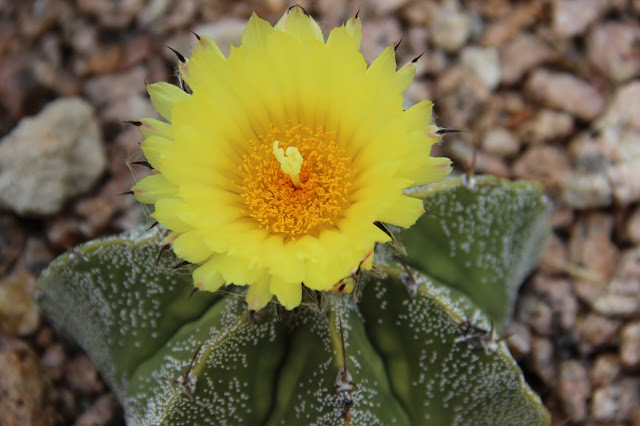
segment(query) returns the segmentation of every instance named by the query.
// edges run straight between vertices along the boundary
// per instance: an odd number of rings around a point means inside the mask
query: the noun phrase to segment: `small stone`
[[[615,82],[623,82],[640,74],[640,57],[637,43],[640,38],[640,26],[635,22],[622,22],[612,21],[599,24],[590,31],[586,39],[586,53],[589,60],[595,67],[609,78]]]
[[[158,55],[152,55],[146,63],[147,75],[148,81],[153,82],[167,81],[172,78],[173,74],[169,72],[165,63],[165,60]]]
[[[57,410],[64,416],[68,418],[75,418],[78,414],[80,410],[79,405],[85,401],[79,401],[79,400],[69,388],[63,387],[59,388],[56,396],[56,406]]]
[[[153,107],[148,96],[141,94],[134,94],[127,97],[120,99],[109,105],[100,114],[100,118],[106,122],[113,122],[117,123],[128,120],[135,119],[142,117],[156,117],[157,113]]]
[[[429,25],[430,34],[433,45],[441,48],[449,52],[454,52],[460,49],[465,43],[470,34],[472,21],[470,16],[460,10],[458,2],[454,1],[448,1],[443,4],[431,3],[431,25]]]
[[[42,237],[38,236],[29,236],[26,242],[22,256],[18,265],[35,276],[39,276],[43,269],[55,258],[55,254]]]
[[[42,366],[47,376],[52,380],[57,380],[63,377],[64,371],[64,365],[66,361],[66,354],[64,349],[61,344],[55,343],[47,348],[40,360]]]
[[[104,386],[100,379],[94,363],[87,355],[83,354],[74,358],[68,363],[66,365],[66,372],[65,377],[71,388],[83,395],[87,395],[98,394],[104,390]]]
[[[532,369],[542,380],[549,387],[555,388],[556,382],[556,369],[554,359],[554,350],[553,345],[548,339],[539,337],[533,337],[531,341],[531,355],[530,360]]]
[[[621,333],[620,358],[624,366],[628,368],[635,369],[640,368],[640,321],[634,321],[624,326]]]
[[[591,381],[594,387],[598,387],[611,384],[615,380],[618,378],[621,372],[620,357],[616,354],[606,353],[597,356],[593,364],[590,374]]]
[[[596,389],[592,398],[591,409],[591,413],[595,420],[603,422],[625,422],[630,420],[633,411],[640,403],[640,397],[638,389],[640,386],[638,379],[627,379],[616,383]]]
[[[640,426],[640,407],[634,409],[631,415],[631,426]],[[636,0],[636,3],[639,4],[638,9],[640,9],[640,1]]]
[[[82,224],[78,218],[68,215],[60,215],[48,223],[46,229],[46,234],[49,241],[57,248],[65,250],[70,250],[77,245],[87,239]]]
[[[405,106],[409,107],[425,99],[432,99],[433,86],[431,82],[424,80],[420,80],[418,81],[414,81],[407,90],[403,94],[405,101]]]
[[[93,77],[86,80],[84,87],[85,94],[94,105],[101,107],[115,103],[122,99],[128,99],[134,95],[146,93],[145,84],[146,73],[144,67],[140,66],[128,71],[116,74],[110,74],[102,76]]]
[[[74,64],[74,71],[78,74],[85,76],[86,75],[101,75],[113,73],[119,69],[121,65],[124,52],[124,48],[121,44],[113,43],[108,43],[106,44],[98,44],[96,48],[90,52],[89,56],[80,60]]]
[[[533,278],[532,287],[535,292],[543,297],[544,300],[548,302],[552,310],[554,331],[558,325],[562,330],[573,330],[579,307],[577,300],[572,291],[570,280],[549,277],[542,274],[538,274]]]
[[[609,141],[601,137],[603,133],[580,132],[576,137],[572,138],[567,148],[568,153],[577,171],[589,173],[601,173],[606,172],[611,165],[613,161],[612,157],[614,149],[613,144]]]
[[[365,20],[363,24],[363,35],[361,47],[361,52],[369,64],[386,48],[390,45],[399,42],[403,37],[402,29],[399,23],[396,19],[386,18],[378,18],[370,20]],[[404,42],[400,44],[403,46]]]
[[[604,280],[600,277],[590,272],[591,271],[580,270],[579,272],[583,275],[574,280],[573,286],[573,290],[579,300],[589,306],[593,306],[596,300],[607,293]]]
[[[612,204],[612,189],[610,185],[608,177],[605,173],[595,173],[575,171],[570,173],[564,184],[563,191],[563,200],[570,206],[576,209],[581,210],[600,207],[606,207]]]
[[[407,4],[410,0],[370,0],[369,5],[373,11],[374,15],[379,16],[387,16],[392,13],[393,13]]]
[[[545,6],[545,2],[538,0],[523,2],[512,4],[509,12],[500,19],[487,25],[486,29],[480,40],[480,45],[500,47],[505,43],[513,39],[518,35],[524,32],[524,29],[537,21],[542,11]]]
[[[611,280],[609,286],[609,292],[617,294],[635,296],[640,295],[640,247],[636,247],[623,251],[617,266],[614,277]]]
[[[634,82],[618,88],[604,114],[592,126],[597,129],[598,143],[603,150],[607,150],[612,161],[619,164],[629,161],[633,161],[640,157],[640,83]]]
[[[12,214],[5,213],[0,215],[0,276],[4,276],[20,255],[25,243],[26,235],[16,218]]]
[[[164,32],[183,28],[193,22],[196,14],[200,5],[198,0],[182,0],[179,2],[174,2],[171,9],[165,19],[158,22]]]
[[[36,346],[37,344],[38,349],[45,349],[53,344],[56,336],[52,328],[50,327],[43,327],[37,334],[35,340]]]
[[[83,232],[88,238],[94,237],[108,226],[111,219],[114,215],[116,211],[116,205],[112,199],[114,194],[102,194],[98,196],[82,200],[76,204],[74,211],[82,218]]]
[[[568,263],[568,251],[565,243],[554,231],[548,237],[543,248],[541,259],[541,263],[538,267],[538,271],[543,274],[552,275],[566,272],[566,266]]]
[[[596,275],[603,280],[608,280],[613,276],[620,255],[618,247],[612,242],[611,237],[614,225],[612,216],[602,213],[593,212],[582,217],[574,224],[569,241],[569,252],[571,261],[582,265],[590,272]]]
[[[114,419],[120,411],[120,407],[113,394],[109,393],[99,397],[91,406],[78,417],[74,425],[75,426],[84,426],[107,425],[114,423]]]
[[[145,35],[139,35],[126,42],[123,53],[121,62],[119,68],[121,70],[128,70],[144,61],[150,57],[152,53],[152,43],[149,37]]]
[[[552,328],[553,314],[552,309],[544,298],[538,296],[533,294],[524,294],[519,298],[516,310],[517,314],[517,319],[523,323],[529,326],[539,335],[548,336],[552,334]]]
[[[49,1],[41,7],[26,7],[21,10],[27,13],[20,13],[18,27],[21,36],[32,42],[43,34],[52,26],[56,24],[60,16],[65,16],[67,11],[64,2],[53,1]],[[6,8],[6,3],[3,7]]]
[[[510,177],[510,171],[505,161],[497,156],[480,151],[475,151],[475,163],[473,162],[474,152],[474,148],[467,142],[460,138],[451,138],[446,141],[446,156],[450,158],[456,163],[461,165],[466,172],[470,171],[472,164],[474,167],[474,172],[480,174],[488,174],[500,177]]]
[[[640,169],[636,160],[634,159],[614,165],[608,169],[607,173],[613,190],[613,194],[616,202],[621,205],[627,205],[640,200]]]
[[[37,116],[23,119],[14,131],[0,141],[0,200],[20,214],[32,214],[47,215],[59,211],[66,200],[88,190],[102,174],[106,165],[106,157],[103,150],[99,126],[91,107],[87,102],[77,98],[55,100],[51,103]]]
[[[0,63],[0,104],[12,120],[16,120],[24,115],[24,103],[29,91],[32,91],[36,85],[34,72],[27,67],[27,61],[20,56],[4,54],[3,59]]]
[[[553,206],[555,207],[552,212],[551,220],[551,224],[552,228],[556,231],[565,231],[569,229],[573,225],[575,217],[575,211],[567,206]]]
[[[611,157],[614,162],[619,163],[627,161],[638,161],[640,158],[640,130],[637,129],[630,125],[618,131],[611,128],[602,129],[600,133],[600,140],[603,145],[612,147],[612,153]]]
[[[343,19],[347,16],[352,16],[356,13],[351,8],[351,4],[343,1],[344,0],[320,0],[315,3],[315,7],[323,18],[323,28],[334,28],[340,25],[347,20]],[[271,12],[277,15],[282,15],[282,11],[291,5],[284,0],[267,0],[265,2]]]
[[[585,81],[572,74],[538,69],[529,78],[526,83],[526,91],[535,99],[547,106],[560,109],[570,113],[585,121],[590,121],[597,117],[603,110],[605,99],[595,88]]]
[[[571,37],[583,33],[589,25],[597,20],[606,9],[607,3],[600,0],[554,0],[553,5],[552,28],[555,34],[561,37]]]
[[[46,426],[53,425],[55,417],[51,407],[46,405],[45,388],[38,362],[38,356],[28,345],[18,340],[0,339],[0,396],[0,425],[39,425]]]
[[[516,137],[512,132],[502,127],[495,127],[497,128],[490,129],[484,136],[482,143],[482,149],[487,152],[504,158],[509,158],[514,156],[519,152],[520,146]]]
[[[144,2],[141,0],[121,0],[117,3],[107,0],[78,0],[77,5],[78,9],[84,13],[95,16],[99,21],[101,25],[107,28],[118,29],[123,29],[130,24],[135,16],[142,8]]]
[[[165,16],[171,4],[171,0],[149,0],[145,5],[137,14],[136,19],[137,23],[140,28],[147,29],[153,32],[161,30],[160,28],[155,28],[158,21]]]
[[[503,84],[509,85],[517,83],[529,70],[548,61],[554,57],[554,52],[546,43],[536,36],[526,33],[522,33],[513,40],[505,44],[501,47],[499,52],[501,71],[501,80]]]
[[[37,289],[37,285],[35,277],[26,271],[17,271],[0,281],[0,332],[10,335],[27,335],[33,333],[37,328],[40,316],[40,311],[38,306],[33,299],[33,297]]]
[[[525,357],[528,356],[531,350],[531,333],[529,327],[517,321],[513,321],[509,323],[505,332],[505,336],[510,334],[511,335],[506,341],[509,351],[516,360],[520,360]]]
[[[563,406],[565,414],[576,422],[581,422],[585,420],[588,414],[587,405],[587,399],[590,397],[591,387],[586,369],[581,361],[573,360],[565,360],[560,363],[559,372],[558,394]]]
[[[562,139],[572,134],[574,130],[574,121],[571,115],[567,113],[551,110],[546,108],[540,110],[536,115],[533,120],[526,122],[521,128],[520,135],[524,143],[533,145],[537,145]]]
[[[500,91],[492,95],[492,105],[494,102],[498,105],[498,109],[512,115],[530,117],[530,109],[521,93],[513,91]],[[511,123],[517,121],[510,117],[508,128],[512,127]]]
[[[596,349],[605,345],[610,345],[616,342],[618,332],[621,325],[621,320],[612,319],[590,312],[582,320],[578,322],[578,331],[579,337],[578,350],[584,355],[588,355],[594,352]]]
[[[411,2],[402,8],[400,12],[403,18],[412,26],[422,26],[426,27],[430,21],[431,9],[431,4],[426,2]],[[341,4],[344,2],[340,1],[339,3]],[[320,3],[324,3],[321,0]],[[336,1],[338,0],[331,0]]]
[[[78,79],[67,71],[47,60],[43,57],[45,52],[37,53],[29,51],[19,54],[5,54],[0,62],[0,105],[7,111],[2,113],[3,118],[0,122],[0,129],[4,129],[5,123],[10,117],[12,121],[17,121],[25,116],[37,113],[51,97],[57,94],[77,94],[78,84]]]
[[[468,46],[463,49],[460,55],[461,64],[476,74],[489,90],[493,90],[499,85],[501,77],[501,72],[498,53],[497,49],[493,47],[484,48],[475,46]]]
[[[597,299],[593,305],[593,308],[598,312],[604,315],[609,316],[621,317],[625,318],[632,317],[640,313],[640,299],[630,295],[608,294]]]
[[[605,112],[597,123],[597,128],[613,128],[619,131],[627,127],[634,128],[640,130],[640,81],[634,81],[616,89],[611,101],[607,107]]]
[[[565,151],[553,146],[545,145],[544,146],[532,147],[519,157],[514,164],[513,169],[514,174],[517,178],[537,181],[543,184],[550,190],[559,190],[568,176],[569,162]]]
[[[98,40],[98,27],[87,22],[79,22],[72,27],[69,39],[69,43],[76,55],[87,56],[91,54],[91,52],[97,48]]]
[[[414,26],[409,28],[405,39],[403,39],[403,43],[406,41],[412,54],[418,53],[418,54],[423,52],[427,53],[427,49],[428,45],[429,35],[428,31],[426,27],[418,26]],[[420,72],[421,62],[429,62],[420,60],[418,63],[418,71],[416,72],[416,76],[422,76],[425,74]]]
[[[472,72],[462,67],[454,67],[439,75],[436,84],[435,95],[439,100],[438,105],[440,113],[447,118],[447,127],[460,130],[467,128],[470,122],[477,119],[486,109],[486,105],[491,98],[491,93],[479,78]]]

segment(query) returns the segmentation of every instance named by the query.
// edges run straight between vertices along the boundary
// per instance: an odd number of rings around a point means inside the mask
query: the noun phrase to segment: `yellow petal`
[[[254,283],[250,285],[246,297],[247,304],[250,311],[259,311],[269,303],[273,297],[273,295],[270,290],[270,275],[265,274]]]
[[[394,80],[397,65],[396,62],[394,44],[384,49],[382,53],[375,59],[369,67],[366,75],[373,80],[390,82]]]
[[[242,35],[242,45],[251,49],[265,49],[267,45],[267,38],[273,33],[274,29],[270,23],[258,17],[254,12],[248,21],[247,26]]]
[[[178,87],[165,82],[160,82],[147,85],[147,89],[150,96],[151,102],[154,107],[162,117],[170,121],[172,117],[172,112],[174,105],[184,100],[188,99],[191,96]]]
[[[139,127],[141,134],[146,138],[150,136],[158,136],[167,139],[173,139],[173,132],[170,123],[155,119],[151,118],[144,118],[140,120],[142,122],[142,126]]]
[[[152,174],[138,181],[132,188],[135,198],[142,203],[147,204],[153,204],[159,200],[168,197],[173,197],[177,192],[177,187],[169,182],[162,174]]]
[[[141,144],[142,150],[147,160],[154,169],[162,169],[163,161],[174,142],[175,141],[154,135],[149,135]]]
[[[300,41],[311,40],[315,40],[324,42],[323,34],[321,29],[314,19],[306,14],[301,7],[297,6],[289,10],[278,22],[275,27],[277,29],[282,30],[292,35]]]
[[[212,292],[216,291],[225,283],[215,264],[208,261],[193,271],[193,276],[194,284],[198,289]]]
[[[302,298],[302,286],[300,282],[292,283],[282,282],[272,278],[270,284],[270,292],[275,295],[279,302],[288,310],[290,310],[300,305]]]
[[[358,19],[351,18],[346,24],[331,31],[327,40],[327,46],[334,49],[358,51],[361,45],[362,31],[361,21]]]
[[[201,263],[209,257],[209,252],[203,249],[203,239],[202,232],[194,230],[180,234],[180,235],[172,241],[172,248],[177,256],[192,263]]]

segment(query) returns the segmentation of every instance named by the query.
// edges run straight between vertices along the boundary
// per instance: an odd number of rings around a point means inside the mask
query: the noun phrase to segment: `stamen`
[[[241,180],[237,182],[246,208],[243,212],[255,220],[261,228],[273,233],[286,234],[287,238],[295,239],[306,234],[317,236],[321,230],[334,227],[348,205],[355,175],[351,158],[344,149],[340,148],[335,140],[335,132],[326,132],[321,128],[311,128],[298,124],[288,124],[283,129],[271,124],[271,131],[248,142],[251,149],[243,156],[243,160],[238,169]]]
[[[280,164],[282,171],[290,177],[291,181],[296,188],[300,188],[302,184],[299,176],[303,160],[302,156],[297,148],[289,146],[285,152],[282,148],[279,148],[279,141],[275,140],[273,146],[273,151],[276,158]]]

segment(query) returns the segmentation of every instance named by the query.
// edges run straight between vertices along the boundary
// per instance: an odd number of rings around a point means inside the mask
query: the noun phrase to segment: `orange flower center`
[[[244,213],[256,220],[260,227],[274,233],[283,233],[294,239],[308,234],[317,235],[320,230],[335,225],[342,216],[343,209],[347,206],[354,174],[350,166],[351,160],[344,149],[338,147],[333,133],[300,125],[290,126],[283,130],[272,125],[272,130],[258,139],[248,141],[249,152],[243,156],[243,162],[239,168],[243,179],[239,186],[246,206]],[[287,169],[286,160],[293,161],[294,167],[299,165],[299,172]],[[289,159],[295,155],[297,160]]]

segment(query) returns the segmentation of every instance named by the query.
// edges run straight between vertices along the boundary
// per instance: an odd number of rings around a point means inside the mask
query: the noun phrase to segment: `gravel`
[[[325,29],[340,24],[359,10],[364,25],[363,52],[369,61],[385,47],[404,38],[396,54],[400,65],[421,54],[416,80],[405,96],[407,106],[426,96],[437,100],[434,111],[438,125],[466,132],[445,137],[433,152],[451,156],[463,171],[470,168],[475,145],[478,149],[475,172],[537,181],[545,185],[553,208],[551,236],[542,263],[522,288],[507,344],[558,424],[640,425],[640,206],[640,23],[639,0],[434,1],[404,0],[362,2],[329,0],[310,0],[303,5]],[[129,169],[127,162],[138,160],[140,135],[119,122],[154,115],[143,83],[175,80],[176,59],[165,44],[187,55],[195,40],[190,31],[214,36],[224,47],[238,43],[243,24],[253,11],[273,23],[290,4],[280,0],[238,2],[194,0],[173,3],[166,0],[79,1],[48,0],[43,2],[0,2],[0,176],[0,395],[0,424],[123,425],[122,410],[97,373],[91,359],[60,337],[32,300],[34,279],[53,257],[83,241],[133,228],[144,221],[143,209],[130,197],[120,197],[145,170]]]
[[[92,106],[82,99],[76,98],[64,98],[51,102],[35,117],[23,119],[14,131],[0,140],[0,200],[17,213],[44,215],[57,213],[68,199],[87,191],[104,172],[106,161],[98,123],[94,115]]]

